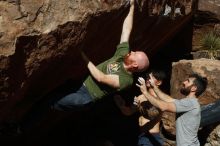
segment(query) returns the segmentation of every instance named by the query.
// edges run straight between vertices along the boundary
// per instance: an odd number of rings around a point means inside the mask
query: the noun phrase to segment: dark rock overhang
[[[71,79],[76,82],[81,82],[88,73],[86,67],[79,54],[78,49],[83,49],[90,59],[96,64],[112,56],[119,41],[122,27],[123,21],[128,11],[128,4],[122,1],[118,1],[115,3],[110,4],[112,5],[103,6],[105,9],[89,13],[79,21],[67,21],[46,33],[34,30],[20,34],[16,38],[14,45],[14,52],[10,51],[0,57],[1,78],[0,79],[1,85],[0,92],[1,98],[0,105],[0,122],[11,120],[19,121],[32,107],[35,103],[44,98],[47,94],[66,81],[66,80]],[[167,16],[157,15],[154,16],[149,14],[149,5],[145,1],[140,12],[139,6],[136,9],[133,31],[130,40],[131,49],[136,50],[143,50],[152,58],[156,55],[159,50],[171,40],[173,39],[178,32],[192,24],[193,13],[178,17],[174,19]],[[38,15],[43,6],[40,5],[36,12]],[[29,26],[34,25],[32,20],[29,24]],[[24,17],[18,19],[24,22]],[[34,18],[35,22],[38,18]]]

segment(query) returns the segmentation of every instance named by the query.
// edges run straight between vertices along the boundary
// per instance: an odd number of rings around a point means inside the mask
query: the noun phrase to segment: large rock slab
[[[7,118],[14,120],[26,113],[31,106],[50,91],[66,81],[68,79],[72,79],[76,81],[81,81],[87,73],[86,67],[79,54],[79,49],[84,49],[86,53],[96,63],[108,57],[113,54],[116,45],[119,40],[121,27],[116,26],[122,26],[123,19],[128,10],[128,3],[125,1],[92,1],[64,0],[60,1],[50,0],[37,0],[31,1],[27,0],[15,1],[7,0],[9,1],[0,1],[0,29],[1,33],[0,42],[0,72],[1,76],[0,81],[0,96],[1,100],[0,121],[7,120]],[[109,37],[103,37],[108,33]],[[93,55],[98,53],[105,55]],[[103,43],[98,43],[101,39]]]
[[[112,1],[84,0],[85,1],[77,0],[63,0],[59,1],[53,0],[35,0],[31,1],[27,0],[8,0],[4,1],[0,1],[0,21],[1,35],[0,54],[8,55],[13,54],[15,49],[14,45],[17,37],[23,35],[31,35],[48,33],[56,29],[58,25],[66,24],[69,21],[80,21],[84,20],[87,15],[93,13],[100,11],[103,11],[109,8],[113,9],[122,5],[123,0]]]
[[[70,79],[76,84],[81,83],[88,73],[86,66],[82,60],[78,50],[82,49],[95,64],[97,64],[113,55],[115,48],[119,41],[123,21],[128,11],[128,0],[36,0],[0,0],[0,135],[6,138],[7,142],[13,141],[10,136],[16,137],[20,130],[18,125],[30,114],[32,115],[32,107],[38,111],[41,109],[41,102],[46,103],[49,93]],[[174,18],[170,19],[169,15],[170,7],[166,7],[167,16],[161,15],[161,11],[156,8],[155,1],[151,0],[144,0],[136,6],[134,25],[130,43],[132,49],[142,50],[148,53],[151,60],[154,56],[161,48],[169,43],[168,49],[163,50],[164,54],[168,54],[166,60],[176,59],[177,52],[184,53],[191,49],[192,21],[193,12],[191,14],[192,0],[182,0],[182,7],[186,1],[184,8],[187,8],[185,14],[178,15]],[[39,134],[34,131],[29,132],[38,136],[32,136],[37,137],[40,135],[47,135],[46,129],[52,128],[62,117],[57,115],[53,118],[53,113],[52,116],[45,115],[44,117],[51,118],[51,121],[46,119],[41,123],[34,121],[38,124],[44,124],[39,126],[43,132]],[[33,143],[31,136],[24,139],[25,143],[28,138],[32,145]],[[175,5],[175,1],[172,0],[174,8],[179,5]],[[159,53],[159,59],[161,62],[161,57]],[[170,5],[167,3],[163,7]],[[41,142],[45,145],[45,141]],[[50,98],[55,98],[51,95]],[[83,132],[83,139],[85,134]],[[89,133],[86,134],[90,137]],[[14,143],[18,144],[15,140]]]
[[[202,11],[208,11],[213,13],[216,14],[219,19],[220,19],[220,0],[199,0],[198,7],[199,10]]]
[[[207,141],[204,146],[219,146],[220,144],[220,125],[218,125],[210,134],[207,139]]]
[[[19,121],[29,110],[35,103],[42,99],[51,91],[69,79],[71,79],[76,82],[81,82],[88,73],[86,66],[82,60],[78,50],[83,49],[90,59],[96,64],[112,56],[119,41],[122,27],[123,21],[129,9],[129,5],[127,0],[118,0],[114,1],[108,0],[63,0],[59,1],[55,0],[5,0],[0,2],[0,96],[0,121]],[[131,36],[131,48],[145,51],[151,57],[158,52],[156,51],[173,38],[175,34],[185,27],[191,28],[192,17],[192,13],[188,13],[174,20],[167,17],[160,17],[154,16],[150,17],[148,10],[149,6],[145,0],[144,3],[136,7],[134,29]]]

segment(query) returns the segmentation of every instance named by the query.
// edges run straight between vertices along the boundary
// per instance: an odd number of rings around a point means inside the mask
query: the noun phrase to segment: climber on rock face
[[[120,42],[115,53],[111,58],[96,66],[90,61],[81,49],[82,58],[86,61],[88,69],[90,74],[83,83],[79,90],[64,97],[57,101],[53,106],[54,109],[61,110],[73,110],[76,108],[83,108],[89,105],[97,100],[102,98],[110,94],[126,89],[131,86],[133,82],[133,78],[132,74],[135,72],[141,72],[145,70],[149,67],[149,61],[147,56],[144,52],[140,51],[133,52],[129,50],[129,41],[130,35],[133,25],[133,18],[134,14],[135,0],[130,0],[130,9],[124,21],[122,31]]]

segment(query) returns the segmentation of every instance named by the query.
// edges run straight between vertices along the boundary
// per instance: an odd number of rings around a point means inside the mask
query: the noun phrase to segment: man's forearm
[[[89,70],[91,75],[99,82],[101,81],[101,79],[104,75],[104,73],[99,70],[91,61],[89,61],[87,66]]]
[[[148,100],[151,104],[158,108],[162,111],[166,110],[165,109],[165,105],[164,101],[162,101],[158,99],[157,99],[151,95],[147,92],[144,92],[143,94]]]
[[[127,31],[131,32],[133,25],[134,10],[134,4],[131,4],[129,12],[124,22],[124,26],[123,26]]]
[[[110,74],[108,75],[99,70],[90,60],[88,64],[89,65],[87,65],[91,75],[94,76],[92,77],[96,79],[95,80],[99,82],[107,85],[114,88],[120,88],[119,80],[119,76],[114,74]]]
[[[120,43],[124,42],[128,42],[129,40],[130,35],[133,25],[134,8],[134,2],[133,2],[131,3],[130,4],[130,8],[129,12],[124,21],[123,25],[121,38]]]
[[[156,94],[157,94],[158,98],[159,98],[164,101],[167,102],[173,102],[174,100],[172,97],[164,93],[156,86],[154,86],[153,89]]]

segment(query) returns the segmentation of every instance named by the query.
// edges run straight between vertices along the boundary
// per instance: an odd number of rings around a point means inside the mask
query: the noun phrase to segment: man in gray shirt
[[[200,145],[197,134],[199,128],[201,117],[201,112],[200,105],[197,100],[198,96],[202,94],[205,90],[207,85],[207,79],[200,76],[200,75],[196,74],[192,74],[181,84],[183,85],[180,90],[181,93],[187,97],[179,100],[172,98],[172,97],[162,92],[156,85],[154,81],[154,77],[150,74],[150,83],[153,88],[155,92],[159,98],[155,98],[149,94],[149,93],[146,89],[145,80],[142,78],[138,78],[139,84],[136,84],[144,95],[149,101],[152,104],[157,107],[162,111],[167,111],[177,113],[176,126],[176,145],[179,146],[198,146]]]

